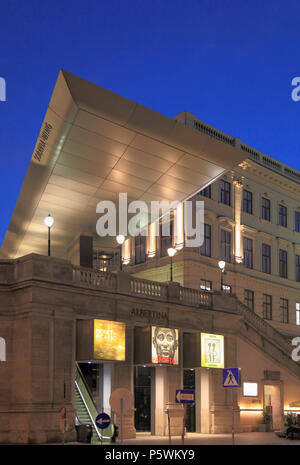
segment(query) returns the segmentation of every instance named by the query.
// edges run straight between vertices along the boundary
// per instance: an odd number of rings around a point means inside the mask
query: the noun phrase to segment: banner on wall
[[[114,360],[125,361],[125,323],[104,320],[100,320],[96,319],[94,322],[94,359],[99,360]]]
[[[125,361],[125,323],[113,321],[96,319],[90,320],[77,320],[76,337],[76,360],[79,361],[102,360],[121,361]]]
[[[178,348],[179,344],[178,339],[178,329],[167,328],[163,328],[155,326],[152,326],[152,363],[174,365],[178,365]]]
[[[211,334],[205,333],[201,333],[201,367],[218,368],[224,368],[224,336],[222,335]]]

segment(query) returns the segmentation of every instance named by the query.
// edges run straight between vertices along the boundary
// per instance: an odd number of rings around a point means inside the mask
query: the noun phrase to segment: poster
[[[178,365],[178,329],[155,327],[157,326],[152,326],[152,363],[163,364]]]

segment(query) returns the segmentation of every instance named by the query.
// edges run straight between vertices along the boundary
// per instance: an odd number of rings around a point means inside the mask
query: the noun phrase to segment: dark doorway
[[[189,404],[185,406],[186,410],[185,425],[187,433],[188,432],[194,432],[196,431],[195,420],[195,405],[189,405]],[[183,383],[183,388],[186,389],[190,389],[195,390],[195,371],[190,369],[186,369],[188,370],[184,370]]]
[[[151,374],[152,370],[151,367],[136,366],[135,369],[134,387],[135,391],[135,427],[137,432],[151,432]]]

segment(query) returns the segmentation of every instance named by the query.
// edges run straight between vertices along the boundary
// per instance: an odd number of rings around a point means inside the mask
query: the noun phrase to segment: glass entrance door
[[[135,427],[137,432],[151,432],[151,376],[152,368],[150,367],[136,366],[135,369],[134,385],[135,397]]]
[[[195,432],[196,430],[195,419],[195,405],[189,405],[189,404],[185,406],[186,410],[185,423],[186,431],[189,432]],[[183,383],[184,390],[185,389],[190,389],[195,390],[195,371],[191,369],[186,369],[188,370],[184,370]]]

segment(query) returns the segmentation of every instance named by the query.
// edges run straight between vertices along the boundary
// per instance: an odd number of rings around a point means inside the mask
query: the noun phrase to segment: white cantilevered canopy
[[[128,192],[128,200],[143,200],[148,203],[153,200],[184,200],[210,183],[245,159],[245,153],[237,147],[229,145],[140,105],[66,71],[60,71],[34,150],[22,188],[0,251],[1,258],[14,258],[31,252],[45,254],[47,250],[46,230],[42,219],[50,213],[55,219],[51,242],[52,254],[64,258],[67,247],[74,237],[81,232],[95,233],[96,222],[99,216],[96,212],[96,204],[102,200],[113,200],[117,202],[119,192]]]

